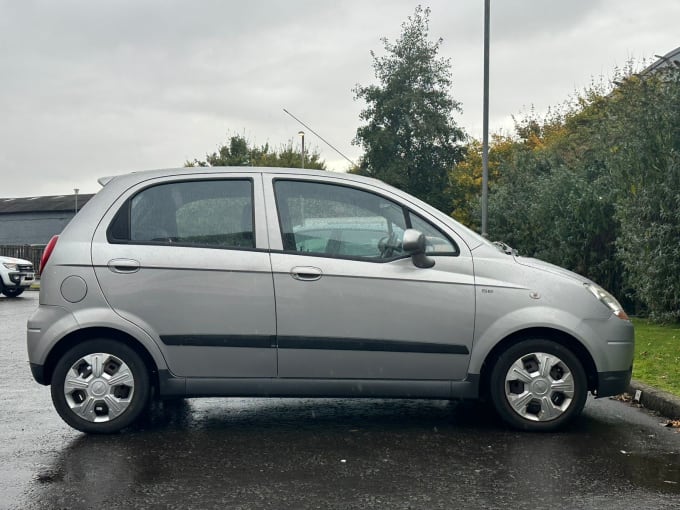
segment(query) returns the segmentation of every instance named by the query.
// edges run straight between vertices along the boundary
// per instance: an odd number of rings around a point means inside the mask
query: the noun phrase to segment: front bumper
[[[629,386],[632,375],[632,365],[628,370],[621,371],[603,372],[598,372],[598,387],[596,393],[597,398],[616,395],[626,392]]]
[[[16,287],[28,287],[34,282],[35,278],[34,273],[24,272],[8,272],[9,284],[5,281],[5,285],[8,286],[12,285]]]

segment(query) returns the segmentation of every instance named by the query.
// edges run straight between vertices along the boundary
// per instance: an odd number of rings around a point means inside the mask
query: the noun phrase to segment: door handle
[[[140,262],[132,259],[113,259],[108,262],[108,267],[111,271],[115,273],[128,274],[138,272],[141,266]]]
[[[322,275],[322,272],[320,268],[309,266],[297,266],[290,269],[290,274],[294,279],[302,281],[315,281],[320,279]]]

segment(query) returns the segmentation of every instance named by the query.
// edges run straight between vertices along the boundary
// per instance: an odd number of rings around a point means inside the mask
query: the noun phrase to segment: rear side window
[[[141,244],[175,244],[189,246],[224,248],[251,248],[255,247],[253,213],[252,180],[210,180],[175,182],[149,187],[132,197],[119,211],[107,232],[110,242]]]

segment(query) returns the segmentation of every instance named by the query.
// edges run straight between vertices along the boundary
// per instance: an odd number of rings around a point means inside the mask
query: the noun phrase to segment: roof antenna
[[[283,108],[283,111],[290,116],[295,120],[314,134],[320,139],[327,145],[355,167],[358,165],[346,156],[335,147],[326,140],[310,127],[299,119],[294,115],[287,110],[288,109]]]

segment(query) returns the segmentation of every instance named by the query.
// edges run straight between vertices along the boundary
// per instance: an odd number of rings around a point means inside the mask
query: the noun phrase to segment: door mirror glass
[[[435,266],[435,261],[425,255],[426,243],[426,238],[420,231],[413,229],[408,229],[404,232],[402,246],[403,252],[411,255],[413,263],[416,267],[423,268],[429,268]]]

